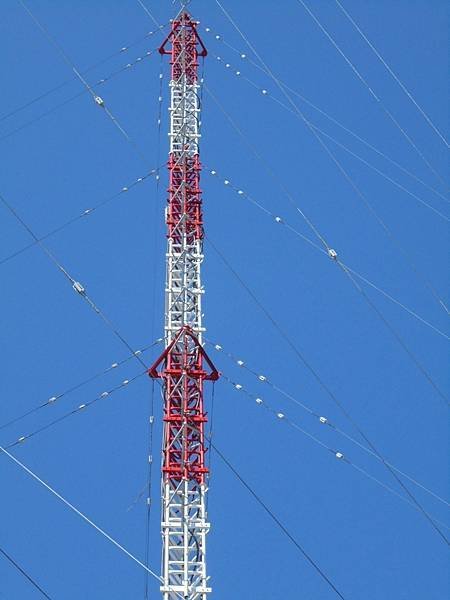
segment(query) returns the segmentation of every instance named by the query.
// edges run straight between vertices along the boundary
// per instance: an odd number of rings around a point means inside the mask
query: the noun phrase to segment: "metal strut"
[[[160,48],[160,53],[170,55],[171,72],[170,91],[170,149],[168,165],[169,175],[168,202],[166,210],[167,238],[165,308],[165,350],[149,370],[149,376],[163,379],[164,399],[162,466],[162,536],[163,540],[162,569],[163,584],[160,589],[164,600],[174,600],[181,596],[188,600],[205,600],[210,590],[206,567],[206,535],[210,527],[206,515],[207,469],[204,429],[207,418],[204,406],[204,381],[219,379],[219,374],[203,348],[202,339],[203,332],[201,302],[204,291],[201,281],[201,266],[203,259],[203,221],[200,182],[201,164],[199,158],[199,125],[200,113],[198,71],[198,58],[208,53],[196,30],[197,24],[184,10],[172,23],[171,31]]]

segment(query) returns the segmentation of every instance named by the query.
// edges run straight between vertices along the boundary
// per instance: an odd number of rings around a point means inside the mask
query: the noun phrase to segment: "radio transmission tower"
[[[183,10],[171,24],[171,31],[160,48],[160,53],[169,55],[171,67],[170,96],[170,138],[168,204],[166,210],[167,238],[165,306],[165,350],[149,370],[150,377],[162,379],[164,400],[162,463],[162,579],[161,591],[164,600],[175,600],[181,597],[190,600],[206,600],[209,587],[206,566],[206,535],[210,526],[207,519],[206,502],[208,470],[205,459],[206,454],[204,428],[207,418],[204,406],[204,381],[218,379],[219,374],[203,349],[202,340],[203,333],[201,299],[204,292],[201,282],[201,266],[203,259],[203,224],[200,182],[199,133],[200,111],[198,69],[198,58],[206,56],[207,52],[196,30],[197,23]]]

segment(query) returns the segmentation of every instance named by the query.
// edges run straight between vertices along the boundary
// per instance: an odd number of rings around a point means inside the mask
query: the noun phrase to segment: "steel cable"
[[[411,506],[416,510],[421,511],[418,506],[406,497],[400,494],[394,489],[372,475],[367,471],[350,460],[344,453],[329,446],[320,439],[293,421],[283,412],[278,411],[259,396],[250,392],[243,386],[222,373],[222,377],[235,389],[243,393],[250,398],[256,401],[257,405],[264,407],[269,412],[278,420],[282,421],[288,425],[313,441],[318,445],[334,456],[338,460],[347,464],[355,469],[363,475],[376,483]],[[450,529],[450,526],[440,521],[433,516],[432,518],[434,523]],[[450,543],[441,531],[441,534],[449,546]]]
[[[70,83],[77,80],[77,75],[71,79],[65,81],[50,89],[29,101],[5,114],[0,117],[0,122],[1,122],[34,104],[40,100],[61,89]],[[156,31],[150,31],[148,33],[123,47],[118,51],[115,52],[100,60],[80,72],[84,75],[102,65],[111,59],[124,53],[129,51],[133,47],[157,33]],[[160,28],[166,27],[165,25],[161,25]]]
[[[306,4],[303,0],[297,0],[304,8],[331,43],[337,51],[342,57],[356,76],[366,88],[371,96],[378,104],[391,121],[397,128],[426,165],[439,181],[447,188],[447,185],[441,176],[434,168],[412,139],[405,130],[386,107],[379,96],[375,92],[350,59],[346,55],[337,43]]]
[[[238,359],[235,355],[228,351],[220,344],[215,343],[208,339],[205,339],[206,343],[213,347],[217,352],[225,354],[227,357],[241,368],[250,373],[260,382],[262,382],[276,392],[303,409],[307,413],[317,421],[341,435],[374,458],[381,461],[380,456],[363,444],[341,429],[327,417],[320,414],[294,396],[278,386],[268,377],[248,366],[245,361]],[[445,499],[400,469],[390,462],[386,461],[387,464],[398,473],[448,507],[450,507],[450,503]],[[241,391],[243,387],[232,380],[231,382],[236,390]],[[228,377],[224,376],[227,381],[230,381]]]
[[[349,421],[361,437],[377,455],[379,455],[381,461],[386,468],[411,499],[438,534],[443,539],[447,545],[450,545],[448,540],[434,521],[412,493],[396,473],[389,465],[379,451],[357,423],[345,407],[325,383],[317,372],[307,360],[303,354],[296,345],[254,293],[208,236],[206,239],[228,269],[239,282],[253,300],[278,332],[301,362],[313,376],[319,385]]]
[[[94,529],[104,537],[123,553],[127,556],[161,583],[163,583],[162,578],[149,568],[140,560],[110,535],[64,497],[23,463],[0,445],[0,452],[4,453],[7,457],[53,495],[58,499],[73,512],[79,516]],[[185,598],[175,590],[169,590],[182,600]]]
[[[416,200],[444,220],[449,222],[450,218],[418,195],[411,191],[375,166],[353,151],[345,145],[316,125],[308,120],[308,124],[317,132],[333,142],[339,147],[390,183]],[[240,79],[246,82],[265,97],[269,98],[302,122],[297,112],[280,100],[266,89],[261,87],[247,76],[243,75],[241,71],[232,71]],[[231,68],[231,64],[222,62],[221,57],[216,56],[216,59],[227,68]]]
[[[323,244],[318,244],[303,234],[289,223],[286,219],[278,214],[273,213],[247,192],[241,188],[236,186],[229,178],[225,177],[215,169],[207,169],[206,172],[214,178],[219,178],[222,182],[229,190],[233,190],[239,197],[247,200],[270,218],[275,224],[283,226],[307,243],[322,254],[330,259],[330,251],[323,247]],[[390,300],[390,301],[399,306],[412,316],[449,341],[450,339],[448,335],[407,306],[364,276],[341,261],[340,262],[349,272]]]
[[[147,162],[146,158],[136,143],[130,136],[116,117],[107,106],[102,98],[97,95],[92,87],[83,76],[69,57],[63,48],[50,33],[46,27],[41,23],[24,2],[23,0],[18,0],[21,5],[44,35],[56,49],[62,58],[75,74],[80,81],[91,95],[96,104],[102,108],[109,118],[134,150],[141,160],[146,164]]]
[[[368,148],[386,160],[404,173],[448,203],[450,203],[450,199],[442,194],[439,190],[431,186],[395,160],[353,131],[303,95],[287,84],[284,80],[278,79],[280,83],[286,90],[326,118],[331,122],[353,137]],[[214,39],[220,42],[237,54],[242,61],[247,62],[267,76],[268,72],[249,56],[231,44],[221,35],[215,33]],[[213,54],[218,61],[227,66],[228,62],[223,63],[222,58]],[[203,27],[204,31],[211,34],[212,30],[211,27]],[[242,72],[238,71],[234,73],[240,76]],[[254,83],[248,79],[249,82]],[[262,89],[260,91],[264,93]]]
[[[354,20],[343,6],[338,0],[334,0],[340,9],[357,31],[393,78],[411,101],[427,122],[448,148],[450,147],[449,144],[445,138],[429,117],[417,102],[409,91],[390,67]]]
[[[257,502],[295,546],[303,556],[319,574],[321,577],[336,594],[343,600],[345,600],[345,598],[335,585],[318,564],[305,549],[275,514],[237,470],[218,448],[214,443],[210,442],[212,448],[225,465],[229,468],[234,475],[253,497]]]
[[[54,404],[66,396],[105,375],[118,368],[125,363],[129,361],[136,355],[144,353],[163,340],[159,339],[151,344],[146,346],[140,350],[136,350],[132,354],[121,360],[113,363],[110,367],[104,369],[59,393],[56,394],[50,397],[44,402],[39,404],[22,414],[0,425],[0,430],[8,427],[14,424],[28,416],[46,407]]]
[[[0,200],[41,248],[47,256],[71,284],[75,292],[79,294],[105,323],[126,348],[133,354],[134,352],[133,348],[117,329],[104,313],[94,302],[87,293],[83,285],[74,279],[58,260],[38,238],[33,231],[19,215],[12,205],[0,193]],[[142,360],[139,355],[134,355],[141,365],[146,368],[145,364]]]
[[[49,600],[53,600],[51,598],[37,583],[14,559],[4,550],[0,547],[0,553],[20,572],[33,586],[33,587],[39,591],[41,595]]]
[[[279,82],[286,90],[319,113],[347,133],[371,150],[392,164],[404,173],[450,204],[450,199],[444,195],[438,190],[427,183],[395,160],[366,140],[325,111],[292,87],[288,85],[285,81],[278,79]],[[221,35],[215,33],[214,39],[222,43],[228,48],[237,54],[241,60],[250,64],[265,75],[268,75],[267,71],[247,54],[231,44]],[[204,31],[211,34],[212,30],[211,27],[203,27]],[[222,61],[222,57],[215,56],[217,60]],[[225,65],[229,64],[225,60]]]
[[[242,32],[226,10],[224,9],[219,0],[215,0],[218,5],[231,23],[264,67],[277,86],[314,136],[361,200],[366,208],[382,228],[386,234],[397,247],[403,255],[416,275],[421,279],[439,304],[448,315],[450,312],[444,301],[440,296],[429,279],[423,275],[397,238],[391,229],[378,214],[375,209],[336,157],[323,140],[316,130],[311,127],[308,120],[283,87],[251,43]],[[302,214],[298,207],[293,203],[298,212]],[[291,202],[293,201],[290,195],[287,195]],[[325,241],[319,236],[323,243]],[[302,0],[298,0],[303,4]]]

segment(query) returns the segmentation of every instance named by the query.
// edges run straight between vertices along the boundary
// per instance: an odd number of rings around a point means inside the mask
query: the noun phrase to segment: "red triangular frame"
[[[183,334],[187,334],[195,343],[199,349],[200,353],[208,365],[211,371],[210,373],[205,373],[204,380],[216,381],[220,378],[220,373],[216,368],[204,349],[201,345],[197,337],[189,326],[183,326],[178,332],[170,344],[148,370],[149,376],[153,378],[159,378],[163,377],[164,371],[158,371],[158,367],[163,363],[173,347],[178,341]]]
[[[194,32],[196,38],[200,45],[203,50],[197,56],[206,57],[207,55],[207,50],[196,29],[196,22],[193,21],[188,13],[184,13],[192,24],[192,28]],[[161,45],[159,49],[159,54],[171,54],[171,51],[166,51],[165,46],[170,39],[173,35],[173,28],[165,39]],[[173,22],[179,21],[180,17],[179,17]]]

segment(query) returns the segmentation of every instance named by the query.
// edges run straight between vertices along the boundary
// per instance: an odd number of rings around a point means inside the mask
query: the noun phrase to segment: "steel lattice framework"
[[[165,350],[149,371],[150,376],[162,378],[164,385],[164,420],[162,458],[162,536],[163,540],[161,592],[164,600],[173,600],[182,597],[188,600],[206,600],[209,589],[206,567],[206,535],[209,529],[206,510],[207,474],[204,428],[207,421],[203,398],[204,380],[217,380],[219,375],[202,347],[202,320],[201,299],[204,292],[201,282],[201,266],[203,259],[203,221],[200,182],[199,137],[200,104],[199,99],[198,58],[206,56],[206,50],[196,30],[197,24],[185,10],[172,22],[171,31],[159,51],[171,56],[170,106],[169,196],[166,210],[167,236],[165,310]]]

